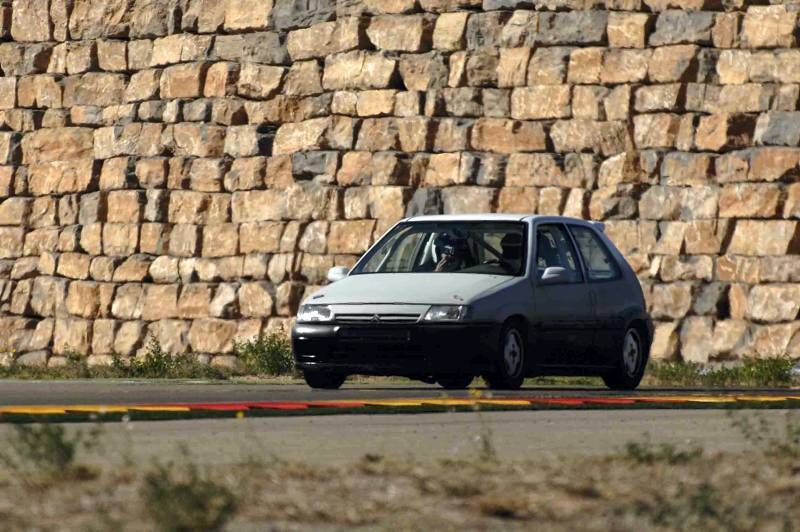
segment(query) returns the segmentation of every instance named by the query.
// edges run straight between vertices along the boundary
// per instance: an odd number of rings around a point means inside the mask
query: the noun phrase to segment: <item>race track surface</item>
[[[341,390],[313,390],[302,384],[265,384],[171,381],[85,380],[51,381],[0,380],[0,406],[20,405],[119,404],[174,403],[196,402],[201,403],[228,402],[297,401],[429,398],[465,398],[470,397],[470,390],[458,391],[445,390],[440,387],[411,381],[407,384],[346,384]],[[747,394],[757,396],[800,396],[800,389],[727,389],[645,388],[632,392],[617,392],[595,387],[548,387],[527,387],[517,391],[494,392],[494,396],[513,397],[543,397],[606,396],[619,397],[692,395],[697,396]]]
[[[736,409],[745,408],[800,409],[800,390],[710,390],[644,389],[634,392],[613,392],[605,389],[536,387],[512,392],[493,392],[478,388],[462,391],[447,391],[435,386],[390,384],[372,385],[351,384],[340,390],[312,390],[304,385],[271,384],[164,382],[87,380],[81,381],[0,381],[0,422],[59,421],[85,421],[93,419],[119,421],[127,419],[150,420],[301,415],[398,414],[470,411],[524,410],[627,409]]]
[[[480,451],[482,439],[488,434],[500,456],[522,458],[540,455],[606,454],[621,451],[629,441],[650,441],[684,446],[697,444],[709,451],[749,451],[749,444],[732,421],[741,415],[781,428],[800,406],[800,390],[701,390],[645,389],[631,393],[616,393],[600,388],[570,388],[536,387],[513,392],[491,393],[482,389],[454,392],[431,386],[411,384],[347,385],[339,391],[315,391],[301,385],[163,382],[94,380],[90,381],[0,381],[0,440],[13,433],[13,422],[68,422],[71,430],[85,430],[103,420],[103,452],[92,457],[101,464],[144,463],[170,456],[184,456],[188,448],[193,459],[201,463],[237,463],[255,456],[324,464],[353,462],[368,453],[401,459],[431,460],[475,457]]]
[[[489,437],[499,456],[505,459],[534,459],[541,456],[602,456],[623,451],[627,443],[651,441],[655,444],[670,444],[684,450],[697,446],[708,452],[747,452],[753,448],[733,423],[736,415],[782,427],[793,410],[705,410],[604,410],[461,412],[379,415],[352,415],[144,421],[103,424],[102,452],[91,453],[91,460],[106,466],[129,463],[147,465],[154,461],[190,459],[199,464],[237,464],[250,459],[295,461],[320,465],[353,463],[368,454],[399,460],[433,461],[444,459],[473,459],[480,456],[483,436]],[[69,423],[66,429],[87,431],[96,428],[94,423]],[[0,442],[13,433],[14,425],[0,422]]]

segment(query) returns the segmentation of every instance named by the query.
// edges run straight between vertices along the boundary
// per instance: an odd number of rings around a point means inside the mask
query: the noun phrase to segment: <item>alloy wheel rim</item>
[[[511,329],[506,336],[504,344],[504,361],[507,374],[511,377],[516,377],[522,369],[523,351],[521,337],[518,331]]]
[[[631,328],[626,334],[623,345],[623,362],[627,376],[634,376],[638,370],[641,350],[638,333]]]

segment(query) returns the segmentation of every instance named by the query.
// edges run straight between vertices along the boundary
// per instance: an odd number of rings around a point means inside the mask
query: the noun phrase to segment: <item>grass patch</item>
[[[0,366],[0,379],[42,380],[73,379],[77,379],[98,378],[100,372],[94,371],[83,362],[69,360],[65,366],[49,368],[38,366],[30,366],[13,363],[7,366]]]
[[[124,357],[114,354],[111,365],[101,365],[89,366],[85,357],[75,354],[68,355],[66,365],[53,367],[30,366],[13,363],[8,366],[0,366],[0,379],[49,380],[120,378],[163,379],[226,379],[231,375],[220,369],[201,363],[189,355],[174,355],[165,351],[155,339],[150,338],[144,355],[140,357]]]
[[[182,378],[223,379],[228,375],[221,370],[200,362],[190,356],[173,355],[165,350],[155,338],[150,337],[144,356],[125,359],[114,355],[110,371],[111,375],[121,378],[168,379]]]
[[[179,355],[168,352],[154,337],[149,337],[144,355],[137,357],[124,357],[113,354],[111,366],[88,366],[86,358],[76,354],[69,354],[65,365],[58,367],[45,367],[14,364],[7,366],[0,366],[0,379],[29,379],[43,380],[109,378],[140,379],[191,379],[224,380],[234,376],[258,375],[263,376],[293,375],[294,367],[290,343],[285,336],[275,333],[267,335],[262,335],[252,340],[235,344],[234,352],[243,363],[240,370],[226,370],[202,363],[191,355]]]
[[[542,386],[565,387],[606,387],[600,377],[568,377],[546,376],[525,379],[524,386]]]
[[[14,363],[7,366],[0,366],[0,379],[35,379],[39,380],[60,379],[189,379],[223,380],[235,376],[294,376],[294,361],[291,344],[285,335],[277,333],[259,335],[248,342],[235,342],[233,354],[238,356],[241,363],[240,369],[232,370],[223,369],[202,363],[190,355],[178,355],[167,351],[153,336],[148,339],[144,355],[137,357],[124,357],[113,354],[111,366],[89,366],[84,357],[76,353],[69,354],[65,365],[57,367],[28,366]]]
[[[711,388],[726,387],[787,387],[800,384],[800,375],[795,375],[795,367],[799,362],[786,356],[767,359],[745,358],[738,364],[729,366],[715,366],[684,362],[666,362],[650,363],[645,379],[646,384],[665,386],[698,386]]]

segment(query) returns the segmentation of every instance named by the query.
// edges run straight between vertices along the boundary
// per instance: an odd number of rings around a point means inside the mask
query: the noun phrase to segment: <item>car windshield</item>
[[[493,274],[498,275],[520,276],[524,274],[526,253],[525,224],[517,222],[409,222],[397,226],[378,243],[353,270],[352,274],[385,273],[415,273],[420,272]]]

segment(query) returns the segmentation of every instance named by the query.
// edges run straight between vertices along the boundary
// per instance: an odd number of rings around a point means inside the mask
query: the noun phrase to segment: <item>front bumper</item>
[[[471,373],[477,374],[489,368],[492,353],[498,341],[499,325],[487,323],[384,325],[319,324],[297,323],[292,330],[292,345],[297,367],[303,370],[322,370],[353,374],[420,377],[447,374]]]

